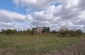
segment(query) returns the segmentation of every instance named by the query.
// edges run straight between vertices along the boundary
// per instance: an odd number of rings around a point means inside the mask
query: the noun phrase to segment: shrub
[[[61,27],[61,30],[60,28],[58,36],[63,37],[71,37],[81,35],[84,33],[79,29],[75,30],[69,30],[69,29],[65,27]]]
[[[0,33],[5,34],[16,34],[18,32],[15,30],[7,29],[9,30],[2,30],[2,32]]]
[[[58,33],[56,32],[58,31],[55,30],[51,31],[51,33]]]

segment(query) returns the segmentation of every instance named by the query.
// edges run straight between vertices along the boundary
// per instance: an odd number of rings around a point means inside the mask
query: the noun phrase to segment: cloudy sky
[[[0,0],[0,30],[5,29],[12,29],[21,30],[25,30],[29,28],[38,26],[42,27],[45,26],[50,27],[53,31],[54,29],[57,30],[62,26],[65,26],[72,29],[80,29],[84,31],[85,31],[85,0]]]

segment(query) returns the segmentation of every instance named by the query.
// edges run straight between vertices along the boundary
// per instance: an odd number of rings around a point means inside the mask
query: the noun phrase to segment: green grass
[[[43,37],[43,35],[41,36],[36,35],[36,36],[22,35],[0,35],[0,55],[8,54],[13,55],[40,55],[51,52],[57,50],[62,49],[68,46],[74,42],[78,41],[79,38],[71,37],[61,37],[51,36],[47,35],[49,36],[44,35]]]

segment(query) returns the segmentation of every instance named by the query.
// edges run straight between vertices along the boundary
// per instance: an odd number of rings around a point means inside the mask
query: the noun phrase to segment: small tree
[[[32,36],[33,34],[34,36],[35,28],[32,28],[31,32],[30,30]]]
[[[48,26],[46,29],[46,32],[50,32],[50,28]]]
[[[42,32],[45,33],[46,31],[46,27],[43,27],[43,28]]]
[[[48,32],[46,33],[50,32],[50,28],[48,27],[43,27],[43,28],[42,32],[44,33]]]
[[[75,31],[77,35],[82,35],[84,33],[79,29],[78,29]]]

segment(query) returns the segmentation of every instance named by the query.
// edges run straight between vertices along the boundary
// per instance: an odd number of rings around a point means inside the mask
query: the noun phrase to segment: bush
[[[58,36],[63,37],[71,37],[81,35],[84,33],[79,29],[75,30],[69,30],[69,29],[65,27],[61,27],[61,30],[60,28]]]
[[[56,32],[58,31],[55,30],[51,31],[51,33],[58,33]]]
[[[9,30],[2,30],[2,32],[0,33],[5,34],[16,34],[18,32],[15,30],[7,29]]]

